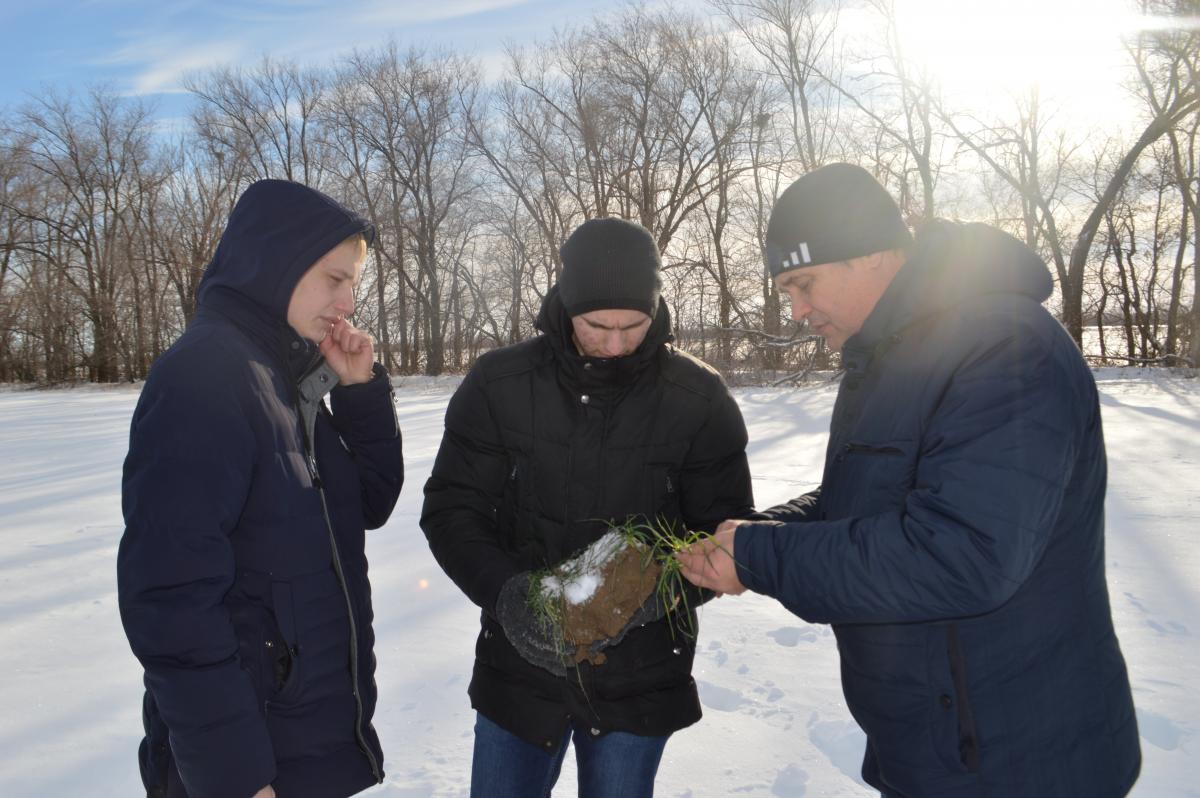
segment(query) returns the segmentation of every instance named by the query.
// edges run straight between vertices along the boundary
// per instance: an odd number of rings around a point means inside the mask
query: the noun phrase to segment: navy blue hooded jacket
[[[368,383],[332,388],[330,412],[321,399],[324,389],[306,393],[315,417],[310,437],[301,415],[300,379],[307,373],[331,381],[315,345],[297,335],[285,321],[293,287],[317,259],[356,232],[371,236],[370,224],[315,190],[286,181],[260,181],[241,196],[201,285],[198,313],[182,337],[155,363],[134,413],[123,479],[124,534],[118,555],[119,609],[131,647],[146,671],[145,738],[141,752],[142,773],[149,795],[248,796],[270,783],[286,798],[347,796],[382,780],[382,753],[371,722],[375,699],[372,616],[363,531],[386,522],[402,485],[401,441],[389,381],[379,365]]]
[[[841,656],[843,688],[849,708],[868,736],[863,777],[887,796],[911,798],[1020,798],[1124,795],[1138,776],[1140,755],[1129,681],[1111,620],[1104,565],[1105,453],[1096,385],[1074,342],[1041,305],[1052,290],[1046,265],[1022,243],[988,226],[932,223],[859,332],[843,348],[845,371],[836,403],[820,489],[762,515],[772,521],[739,526],[734,543],[740,578],[749,589],[772,596],[807,621],[833,624]]]

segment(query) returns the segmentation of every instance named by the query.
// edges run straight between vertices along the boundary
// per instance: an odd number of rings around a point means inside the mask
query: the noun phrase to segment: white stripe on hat
[[[800,263],[799,258],[797,252],[793,251],[790,255],[790,261],[785,261],[785,265],[798,266]]]
[[[801,255],[805,263],[807,264],[812,262],[806,242],[801,242],[799,245]]]

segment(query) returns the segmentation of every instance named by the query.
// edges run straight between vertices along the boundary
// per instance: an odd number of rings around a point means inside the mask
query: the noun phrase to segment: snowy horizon
[[[126,796],[142,794],[135,757],[141,734],[141,668],[128,649],[117,615],[115,561],[121,531],[120,476],[130,417],[141,386],[89,387],[58,390],[0,389],[0,411],[7,422],[0,431],[0,509],[7,524],[0,555],[0,727],[0,795],[11,798],[53,795]],[[1200,719],[1200,555],[1193,539],[1200,514],[1200,381],[1174,372],[1108,368],[1098,373],[1109,460],[1106,567],[1114,620],[1133,685],[1144,763],[1133,798],[1200,798],[1200,758],[1196,750]],[[864,740],[842,701],[834,636],[827,626],[806,624],[770,599],[750,594],[713,601],[702,610],[695,670],[705,717],[667,743],[656,794],[672,798],[733,795],[854,798],[875,795],[857,779]],[[388,525],[368,535],[377,642],[379,704],[375,720],[385,751],[386,782],[363,795],[396,798],[468,795],[474,714],[467,697],[479,613],[436,566],[418,524],[423,487],[442,433],[442,414],[458,379],[398,378],[396,395],[406,463],[405,487]],[[824,383],[804,388],[734,388],[750,433],[749,457],[758,507],[786,501],[818,484],[836,385]],[[576,795],[573,756],[568,756],[554,796]]]

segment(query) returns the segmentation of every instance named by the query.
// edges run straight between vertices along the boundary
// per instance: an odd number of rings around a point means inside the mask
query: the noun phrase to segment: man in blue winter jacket
[[[992,226],[931,222],[913,242],[894,201],[867,171],[848,164],[830,164],[802,177],[782,194],[773,210],[767,233],[768,266],[794,313],[841,354],[845,371],[834,410],[822,481],[817,490],[744,521],[725,521],[710,540],[679,556],[686,574],[695,584],[733,595],[748,589],[776,598],[806,621],[832,624],[837,637],[846,703],[868,738],[862,777],[888,798],[1101,798],[1126,795],[1140,771],[1140,750],[1128,677],[1111,619],[1104,564],[1105,453],[1096,385],[1074,342],[1041,304],[1053,291],[1046,264],[1025,245]]]
[[[382,751],[371,721],[376,699],[371,604],[363,530],[383,525],[398,498],[403,472],[400,437],[388,375],[374,359],[373,339],[347,322],[373,230],[369,222],[317,191],[296,183],[268,179],[251,185],[238,201],[200,287],[197,313],[184,334],[154,365],[134,412],[121,489],[126,527],[117,556],[120,612],[132,650],[145,669],[144,737],[138,757],[148,796],[330,798],[350,795],[382,781]]]

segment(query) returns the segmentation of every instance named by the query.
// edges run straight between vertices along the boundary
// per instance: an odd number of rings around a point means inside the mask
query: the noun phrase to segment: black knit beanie
[[[651,233],[639,224],[615,218],[600,218],[586,221],[571,234],[559,250],[563,266],[558,284],[560,296],[567,313],[572,317],[595,310],[606,309],[629,309],[643,312],[653,317],[658,306],[661,287],[660,271],[661,261],[656,243]]]
[[[913,240],[895,201],[871,174],[861,167],[845,163],[834,163],[819,168],[801,177],[785,190],[773,207],[766,235],[767,266],[772,276],[797,268],[847,260],[878,252],[907,246]]]

